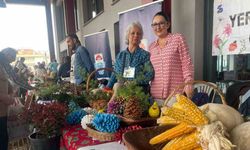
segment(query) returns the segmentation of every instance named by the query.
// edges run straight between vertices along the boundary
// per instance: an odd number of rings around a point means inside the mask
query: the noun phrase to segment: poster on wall
[[[214,0],[213,26],[212,53],[213,56],[221,55],[242,54],[246,54],[250,53],[250,1],[248,0]]]
[[[133,22],[140,22],[142,26],[144,34],[142,39],[141,42],[140,47],[146,50],[148,50],[149,45],[155,40],[156,40],[156,36],[155,36],[151,27],[152,20],[154,15],[162,9],[162,0],[146,4],[139,7],[135,8],[122,12],[119,13],[119,26],[120,42],[120,46],[121,50],[125,50],[127,47],[127,46],[125,42],[125,35],[128,25],[132,23]]]
[[[84,36],[85,42],[85,46],[88,50],[92,61],[95,67],[95,69],[104,68],[112,68],[112,64],[110,47],[108,33],[108,31],[102,31],[104,32],[99,32],[87,35]],[[101,70],[97,72],[96,77],[99,78],[109,78],[112,72]]]

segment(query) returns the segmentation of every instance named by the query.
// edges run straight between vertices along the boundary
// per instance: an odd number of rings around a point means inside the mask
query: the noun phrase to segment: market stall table
[[[87,131],[82,128],[80,124],[79,125],[71,126],[66,127],[62,129],[62,135],[60,145],[60,149],[63,150],[67,149],[68,150],[85,150],[90,148],[91,149],[97,149],[101,147],[109,146],[122,148],[121,150],[125,149],[125,146],[122,145],[117,142],[108,142],[110,143],[105,142],[97,141],[99,140],[94,140],[90,137],[88,135]],[[98,145],[100,144],[104,144],[104,145]],[[95,144],[95,148],[94,146]],[[110,148],[109,150],[111,150]]]

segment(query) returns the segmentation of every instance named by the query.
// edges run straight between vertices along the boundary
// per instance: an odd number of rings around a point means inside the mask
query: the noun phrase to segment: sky
[[[7,4],[7,8],[0,8],[0,50],[1,50],[6,47],[12,47],[18,49],[33,49],[36,51],[49,51],[48,41],[47,26],[46,15],[44,6],[23,5],[19,5]]]

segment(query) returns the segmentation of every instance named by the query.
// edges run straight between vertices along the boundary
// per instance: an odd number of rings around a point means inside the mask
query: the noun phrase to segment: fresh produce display
[[[226,130],[224,126],[220,121],[216,121],[211,123],[209,119],[193,102],[183,95],[177,94],[176,97],[177,102],[171,107],[163,106],[161,111],[163,112],[157,122],[161,125],[177,124],[176,126],[150,139],[149,143],[153,145],[155,144],[166,143],[166,145],[161,149],[166,150],[192,150],[197,149],[197,150],[201,149],[206,150],[231,150],[234,146],[226,137]]]

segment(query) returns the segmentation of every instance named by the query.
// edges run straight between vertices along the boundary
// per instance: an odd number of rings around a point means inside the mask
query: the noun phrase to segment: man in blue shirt
[[[73,50],[75,50],[75,54],[74,69],[75,83],[78,85],[84,82],[86,82],[86,79],[84,79],[84,75],[82,74],[88,73],[92,73],[90,72],[94,71],[94,67],[92,62],[90,58],[88,50],[83,46],[81,44],[76,34],[71,34],[67,36],[66,41],[67,44],[69,49],[72,51]]]

